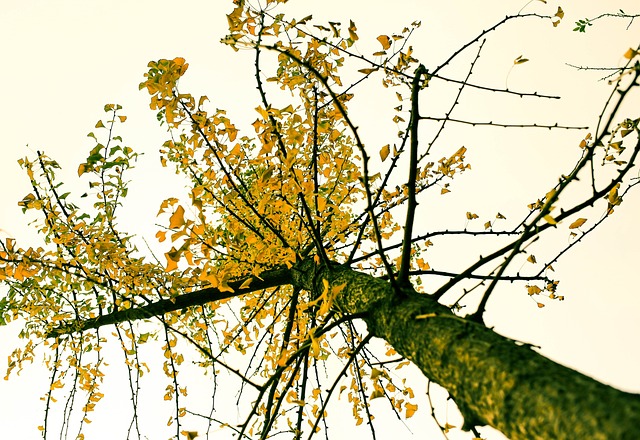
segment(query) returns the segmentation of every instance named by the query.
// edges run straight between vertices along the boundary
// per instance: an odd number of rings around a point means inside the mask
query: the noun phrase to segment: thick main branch
[[[261,274],[260,278],[252,277],[248,287],[240,288],[247,282],[246,278],[228,283],[229,289],[207,288],[183,294],[178,296],[157,301],[144,306],[130,308],[97,317],[98,318],[70,322],[50,330],[46,337],[52,337],[99,328],[103,326],[142,319],[146,319],[156,316],[161,316],[166,313],[233,297],[252,292],[282,285],[290,284],[291,280],[290,271],[286,269],[276,269]]]
[[[490,425],[502,432],[511,439],[640,439],[640,395],[626,393],[610,387],[552,361],[526,346],[520,346],[483,325],[458,317],[427,295],[410,290],[405,298],[394,294],[389,282],[342,267],[335,267],[331,270],[308,263],[300,272],[294,272],[294,282],[307,289],[320,289],[324,278],[333,286],[346,285],[334,302],[344,313],[365,313],[365,321],[370,332],[388,342],[402,355],[417,365],[427,377],[447,389],[464,415],[466,426],[479,425]]]

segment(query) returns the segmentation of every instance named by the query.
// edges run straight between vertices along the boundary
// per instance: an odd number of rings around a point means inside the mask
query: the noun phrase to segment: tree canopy
[[[367,425],[368,434],[376,438],[376,418],[371,405],[380,398],[398,419],[431,414],[445,436],[454,429],[470,430],[469,438],[481,437],[480,427],[490,425],[511,438],[635,438],[640,428],[640,397],[600,383],[540,355],[536,347],[501,336],[489,326],[485,315],[502,285],[533,301],[533,309],[553,306],[566,298],[553,269],[563,256],[625,208],[619,207],[638,183],[639,117],[624,104],[637,98],[640,46],[620,50],[621,65],[603,72],[611,88],[591,127],[570,122],[498,121],[489,117],[492,98],[553,105],[558,95],[509,87],[511,71],[486,82],[473,79],[495,31],[523,20],[538,20],[552,32],[566,15],[561,7],[546,5],[545,12],[527,12],[529,5],[479,32],[443,60],[417,60],[412,44],[420,22],[376,36],[371,53],[360,50],[360,22],[317,22],[312,15],[290,16],[281,1],[247,2],[236,0],[227,16],[228,33],[221,42],[237,52],[251,53],[257,102],[246,104],[252,125],[240,128],[217,101],[185,89],[189,63],[182,56],[152,60],[139,87],[150,96],[150,106],[167,135],[160,149],[160,164],[182,177],[187,192],[168,196],[159,207],[153,245],[129,232],[120,218],[140,154],[118,134],[127,112],[118,104],[105,104],[103,116],[88,135],[93,144],[76,170],[85,187],[78,194],[59,179],[61,165],[42,150],[19,161],[32,187],[19,203],[42,240],[28,246],[13,237],[0,241],[0,278],[8,288],[0,301],[0,324],[20,321],[22,343],[9,358],[7,378],[19,372],[36,359],[42,359],[52,375],[44,397],[42,436],[83,436],[108,391],[109,364],[123,362],[127,372],[131,418],[127,436],[142,438],[140,384],[158,353],[165,383],[155,385],[174,409],[167,423],[176,438],[197,435],[183,420],[198,420],[209,428],[201,436],[216,436],[218,428],[240,438],[332,436],[334,400],[346,401],[355,425]],[[475,141],[472,130],[509,128],[515,143],[528,129],[559,133],[557,147],[573,161],[534,200],[519,200],[521,211],[506,206],[489,215],[462,208],[463,226],[441,224],[437,211],[465,187],[456,183],[472,169],[468,157]],[[397,130],[378,143],[366,142],[354,111],[360,92],[372,108],[383,94],[396,100],[387,112]],[[417,403],[418,391],[403,373],[412,363],[426,376],[430,406],[433,385],[444,388],[464,420],[457,427]],[[236,387],[237,419],[220,419],[227,402],[215,392],[231,384]],[[188,398],[200,381],[210,386],[211,402],[204,410]],[[487,96],[486,108],[464,109],[466,93]],[[541,257],[535,246],[546,237],[563,237]],[[575,33],[587,32],[603,15],[576,22]],[[530,60],[522,54],[512,59],[512,72]],[[438,251],[456,255],[453,261],[438,262]],[[621,11],[611,16],[632,21],[635,16]],[[459,142],[458,132],[470,133],[472,137]],[[528,167],[515,156],[514,168]],[[451,71],[456,62],[467,69]],[[375,92],[363,84],[379,84]]]

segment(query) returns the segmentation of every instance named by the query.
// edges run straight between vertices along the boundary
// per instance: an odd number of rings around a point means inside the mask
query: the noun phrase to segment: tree
[[[156,237],[169,244],[161,262],[138,250],[135,238],[121,231],[115,215],[127,193],[127,174],[137,156],[113,130],[126,119],[118,105],[107,105],[108,121],[96,123],[96,145],[77,171],[89,179],[91,203],[72,200],[56,179],[57,163],[42,153],[22,162],[34,188],[20,203],[24,209],[43,213],[38,228],[44,238],[43,247],[22,249],[9,239],[3,243],[2,274],[11,290],[0,304],[4,320],[26,318],[25,345],[14,352],[10,372],[32,357],[37,341],[45,339],[52,376],[46,411],[64,380],[87,399],[80,410],[86,418],[103,396],[100,388],[105,360],[99,352],[107,343],[110,324],[123,348],[133,385],[146,368],[139,355],[147,340],[162,339],[168,383],[166,398],[176,403],[176,435],[180,435],[185,391],[179,373],[186,356],[178,344],[188,343],[203,355],[199,362],[206,372],[226,369],[255,391],[255,401],[238,433],[257,438],[282,429],[308,433],[325,423],[325,405],[342,387],[341,377],[347,373],[346,389],[357,423],[370,421],[368,401],[387,397],[395,410],[409,417],[416,411],[411,388],[394,380],[389,369],[413,361],[432,382],[445,386],[463,414],[468,429],[489,423],[513,438],[632,437],[638,425],[638,397],[612,389],[543,358],[532,349],[499,336],[484,325],[484,310],[499,281],[521,282],[537,304],[544,305],[542,295],[561,301],[550,267],[556,256],[525,277],[512,268],[524,259],[534,266],[537,262],[529,247],[538,237],[561,228],[574,239],[558,250],[558,257],[611,216],[636,181],[630,173],[638,150],[638,121],[615,114],[638,80],[637,49],[626,52],[628,64],[616,71],[611,98],[602,113],[600,124],[579,143],[576,165],[531,206],[522,221],[501,229],[502,215],[476,228],[477,214],[467,212],[468,226],[459,230],[417,231],[417,195],[441,194],[444,199],[453,188],[451,179],[468,170],[465,146],[448,150],[436,144],[442,130],[456,124],[482,124],[475,120],[456,120],[450,112],[459,105],[456,97],[445,117],[425,116],[418,99],[442,82],[453,82],[462,90],[479,89],[535,99],[554,97],[485,87],[470,81],[487,30],[439,66],[424,66],[414,59],[407,42],[413,27],[398,35],[379,35],[379,50],[369,60],[354,49],[358,33],[355,23],[312,26],[311,18],[289,20],[269,8],[255,10],[239,2],[229,17],[230,34],[225,42],[234,48],[253,50],[256,62],[255,78],[261,101],[251,135],[242,136],[222,110],[210,110],[204,97],[197,99],[177,88],[189,65],[181,58],[152,62],[142,87],[151,94],[151,105],[172,135],[163,147],[163,161],[191,180],[190,200],[169,199],[160,207],[166,223]],[[400,106],[394,118],[400,129],[396,144],[365,148],[348,107],[358,82],[381,77],[385,87],[397,91]],[[456,273],[433,270],[425,260],[434,240],[448,238],[495,237],[492,251]],[[456,80],[443,74],[450,62],[473,47],[478,52],[465,77]],[[350,87],[342,86],[341,66],[354,58],[366,64]],[[327,384],[322,384],[319,365],[343,360],[343,369]],[[385,353],[371,353],[367,345],[375,335],[391,344]],[[586,229],[587,217],[579,217],[593,204],[604,214]],[[430,119],[441,124],[427,143],[420,130]],[[561,20],[561,8],[551,17],[523,14],[505,19],[504,23],[520,18]],[[151,318],[160,325],[152,330],[136,321]],[[265,67],[264,57],[276,54],[277,67]],[[424,280],[436,276],[446,280],[435,288]],[[480,301],[470,302],[468,292],[482,292]],[[134,412],[137,404],[136,386],[132,385]],[[381,160],[373,171],[375,152]],[[583,191],[568,196],[569,187]],[[519,56],[513,66],[527,62]],[[271,98],[281,88],[283,97]]]

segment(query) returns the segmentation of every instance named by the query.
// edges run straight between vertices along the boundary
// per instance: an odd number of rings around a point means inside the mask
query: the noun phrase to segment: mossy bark
[[[600,383],[582,374],[551,361],[529,347],[519,345],[482,325],[453,315],[449,310],[426,295],[411,290],[395,291],[389,282],[340,266],[328,269],[306,263],[294,271],[294,284],[310,290],[322,292],[322,279],[327,279],[332,286],[346,285],[335,300],[336,307],[346,313],[363,314],[370,333],[387,341],[402,355],[416,364],[429,379],[444,387],[454,399],[465,418],[465,426],[491,425],[512,439],[640,439],[640,395],[626,393]]]

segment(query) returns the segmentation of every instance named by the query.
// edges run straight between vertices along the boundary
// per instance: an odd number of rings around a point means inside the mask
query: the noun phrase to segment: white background
[[[86,190],[75,172],[92,145],[86,135],[103,115],[103,104],[120,103],[129,119],[120,131],[126,144],[143,153],[132,176],[129,201],[121,215],[121,227],[153,241],[155,216],[160,202],[166,197],[182,195],[184,184],[168,170],[160,168],[157,152],[166,135],[148,108],[148,94],[137,90],[148,61],[183,56],[191,65],[180,87],[194,95],[207,94],[215,107],[228,109],[231,118],[251,134],[258,98],[253,81],[253,52],[235,53],[217,42],[226,34],[226,16],[233,6],[228,1],[0,1],[0,38],[2,50],[0,122],[0,225],[2,237],[11,236],[26,244],[38,243],[16,203],[31,189],[16,160],[42,150],[62,165],[61,179],[79,195]],[[539,345],[546,356],[623,390],[640,392],[640,334],[638,276],[640,194],[632,193],[598,232],[555,266],[564,300],[539,309],[520,286],[504,286],[489,303],[488,322],[504,335]],[[592,0],[572,4],[532,2],[524,11],[553,15],[560,4],[567,15],[555,30],[549,22],[534,18],[513,23],[490,35],[472,79],[489,85],[563,96],[561,101],[538,101],[471,92],[459,116],[480,121],[530,122],[593,126],[610,89],[599,73],[577,71],[565,65],[616,66],[623,62],[622,54],[640,41],[640,22],[626,30],[627,21],[609,19],[598,22],[583,35],[571,31],[576,20],[618,10],[638,13],[635,0],[603,2]],[[588,130],[569,132],[460,127],[450,141],[466,145],[473,171],[460,179],[449,198],[429,200],[422,203],[419,233],[441,227],[463,228],[466,210],[490,219],[499,210],[515,223],[525,214],[527,204],[546,194],[561,173],[569,171],[578,154],[577,145]],[[436,66],[458,47],[506,15],[516,13],[526,2],[458,0],[437,3],[417,1],[332,1],[292,1],[287,10],[299,18],[312,12],[316,20],[355,21],[360,35],[359,50],[365,55],[377,49],[376,35],[394,33],[416,19],[423,22],[412,41],[416,56],[429,67]],[[9,381],[0,381],[0,424],[3,438],[36,439],[43,415],[42,397],[48,386],[48,372],[37,362]],[[397,104],[391,93],[381,94],[378,79],[357,90],[352,114],[373,157],[381,146],[392,141],[397,128],[390,121],[388,109]],[[101,413],[99,407],[87,438],[124,438],[121,422],[128,424],[128,390],[114,385]],[[155,398],[153,381],[142,384],[146,408],[143,430],[153,439],[168,437],[172,432],[162,431],[171,408],[160,403],[163,384]],[[412,433],[385,416],[384,406],[373,402],[381,434],[388,427],[396,438],[438,438],[426,409],[412,420]],[[478,250],[457,245],[434,250],[428,261],[435,268],[444,270],[476,259]],[[14,348],[17,325],[0,328],[0,363]],[[369,435],[367,427],[351,428],[347,417],[331,435],[332,439]],[[445,107],[436,90],[422,98],[423,114]],[[474,49],[443,74],[463,76],[475,53]],[[636,93],[623,116],[637,118],[640,101]],[[547,244],[550,248],[569,237],[566,229]],[[554,253],[542,246],[535,249],[539,260]],[[531,60],[510,70],[515,58],[521,55]],[[418,376],[416,390],[423,384]]]

